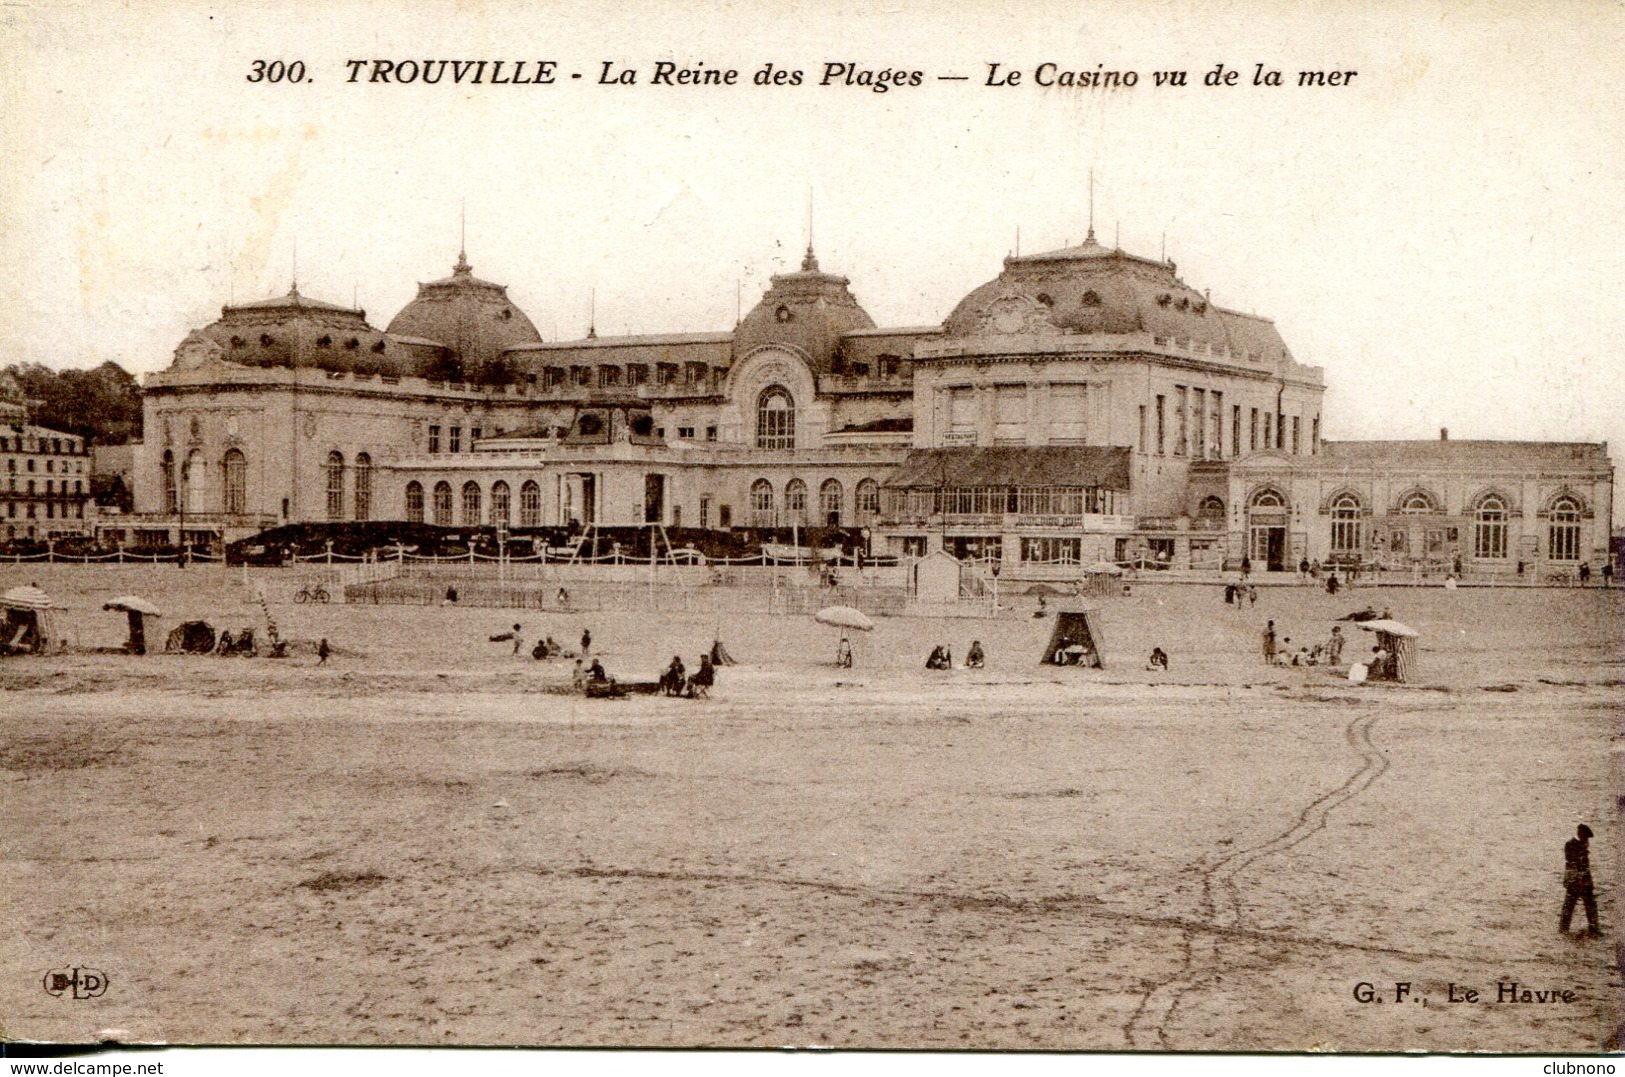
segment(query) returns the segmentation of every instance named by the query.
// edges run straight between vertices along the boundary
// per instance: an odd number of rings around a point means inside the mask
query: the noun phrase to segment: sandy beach
[[[1617,700],[1625,680],[1620,591],[1363,589],[1333,597],[1311,587],[1265,587],[1255,608],[1229,609],[1218,586],[1144,585],[1104,604],[1105,671],[1039,665],[1051,625],[1023,598],[999,618],[885,618],[857,640],[854,669],[832,666],[837,633],[810,618],[613,611],[577,615],[450,607],[294,606],[296,579],[266,572],[274,617],[296,644],[289,660],[84,653],[123,642],[124,618],[100,609],[109,596],[136,590],[164,608],[154,643],[184,618],[264,629],[242,575],[231,570],[0,566],[0,587],[36,581],[68,608],[54,616],[74,652],[0,662],[6,937],[0,1000],[6,1038],[185,1042],[950,1047],[1059,1049],[1581,1051],[1598,1049],[1619,1023],[1615,958]],[[1418,683],[1355,687],[1319,668],[1266,668],[1257,655],[1264,620],[1304,644],[1324,640],[1338,616],[1371,604],[1421,631]],[[651,681],[674,653],[693,666],[718,630],[740,665],[723,668],[712,699],[587,700],[568,693],[569,661],[537,662],[487,638],[515,622],[573,646],[586,627],[612,675]],[[1559,936],[1563,840],[1589,823],[1605,939]],[[110,986],[98,999],[55,998],[40,989],[45,971],[74,965],[105,971]],[[924,671],[925,654],[942,642],[960,659],[973,638],[989,652],[985,670]],[[1573,992],[1569,1003],[1497,1002],[1499,983]],[[1154,645],[1173,658],[1167,673],[1143,670]],[[336,654],[319,668],[310,644],[325,636]],[[1383,1003],[1357,1001],[1358,984],[1372,983]],[[1352,654],[1370,639],[1347,626]]]

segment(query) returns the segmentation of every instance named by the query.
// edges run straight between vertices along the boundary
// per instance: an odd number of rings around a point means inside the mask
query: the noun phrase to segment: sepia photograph
[[[1613,484],[1625,427],[1625,354],[1616,311],[1625,281],[1625,12],[1618,4],[1032,3],[511,3],[498,0],[94,4],[69,0],[1,10],[0,389],[0,1046],[16,1054],[98,1045],[1316,1054],[1608,1055],[1625,1039],[1619,882],[1625,534]]]

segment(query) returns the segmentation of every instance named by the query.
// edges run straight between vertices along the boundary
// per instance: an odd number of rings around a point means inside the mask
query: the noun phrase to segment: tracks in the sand
[[[1256,861],[1291,849],[1324,829],[1330,813],[1361,793],[1388,769],[1388,759],[1371,741],[1371,729],[1379,717],[1375,712],[1356,716],[1345,728],[1345,739],[1361,759],[1361,766],[1336,788],[1318,797],[1300,811],[1293,825],[1267,841],[1231,852],[1200,871],[1203,920],[1238,934],[1247,933],[1237,878]],[[1139,1049],[1172,1049],[1166,1028],[1183,995],[1226,971],[1225,948],[1227,933],[1219,931],[1187,932],[1180,973],[1148,990],[1123,1028],[1129,1046]]]

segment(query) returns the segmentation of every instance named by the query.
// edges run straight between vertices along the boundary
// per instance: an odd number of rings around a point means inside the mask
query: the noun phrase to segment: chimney
[[[1449,435],[1448,428],[1442,428],[1440,430],[1440,441],[1448,441]]]

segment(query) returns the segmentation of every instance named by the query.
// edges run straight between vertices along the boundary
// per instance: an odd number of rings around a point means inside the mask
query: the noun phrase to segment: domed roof
[[[1231,355],[1275,363],[1289,358],[1286,346],[1271,322],[1218,307],[1177,277],[1173,262],[1149,260],[1098,244],[1092,230],[1082,244],[1036,254],[1006,257],[1001,275],[968,294],[943,323],[947,337],[979,337],[1041,333],[1118,334],[1143,333],[1196,344]]]
[[[875,324],[850,291],[848,278],[822,272],[810,244],[799,272],[773,275],[769,288],[757,305],[742,319],[734,334],[736,355],[743,355],[765,344],[789,344],[803,351],[811,360],[815,371],[826,372],[841,338],[845,333],[875,328]]]
[[[385,334],[368,323],[364,311],[302,296],[295,282],[286,295],[224,306],[219,320],[189,335],[177,360],[195,362],[210,356],[241,365],[269,367],[307,367],[340,372],[396,375],[407,372],[401,351],[386,339]]]
[[[480,381],[505,350],[514,345],[540,342],[542,338],[526,314],[511,302],[504,286],[476,278],[462,251],[450,277],[419,284],[417,296],[400,311],[386,328],[389,334],[437,342],[449,348],[469,380]]]

